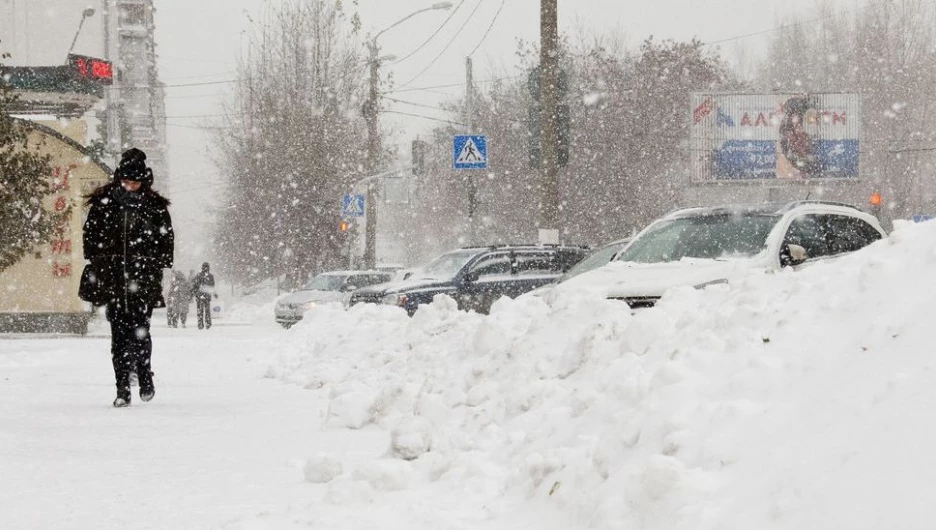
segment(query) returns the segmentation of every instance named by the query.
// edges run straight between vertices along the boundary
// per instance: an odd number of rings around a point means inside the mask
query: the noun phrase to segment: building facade
[[[105,7],[105,47],[108,58],[114,62],[116,73],[114,83],[108,94],[107,133],[108,148],[116,154],[130,147],[142,149],[147,155],[147,163],[154,171],[156,186],[165,194],[170,195],[166,141],[165,99],[164,88],[159,79],[156,59],[154,9],[153,0],[103,0]]]

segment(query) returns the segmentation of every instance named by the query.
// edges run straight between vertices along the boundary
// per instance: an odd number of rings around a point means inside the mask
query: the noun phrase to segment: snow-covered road
[[[106,336],[0,339],[0,529],[115,529],[120,528],[199,529],[223,527],[241,519],[313,501],[318,490],[303,480],[305,459],[319,451],[338,451],[346,457],[358,454],[370,457],[388,447],[385,433],[360,431],[352,437],[341,431],[319,431],[319,418],[326,405],[318,394],[262,377],[271,346],[284,331],[273,325],[241,326],[220,324],[208,331],[167,328],[158,315],[154,329],[154,370],[157,376],[157,396],[151,403],[141,403],[135,394],[132,408],[117,410],[110,405],[115,392]]]

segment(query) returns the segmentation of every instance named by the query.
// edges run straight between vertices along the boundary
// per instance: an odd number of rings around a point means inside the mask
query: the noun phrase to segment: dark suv
[[[511,245],[507,246],[476,247],[464,248],[441,255],[404,281],[387,283],[377,287],[358,290],[351,296],[351,304],[374,303],[403,307],[412,315],[420,305],[431,303],[436,294],[447,294],[456,300],[460,309],[487,313],[494,301],[503,296],[513,298],[554,281],[585,256],[587,249],[573,246],[552,246]]]

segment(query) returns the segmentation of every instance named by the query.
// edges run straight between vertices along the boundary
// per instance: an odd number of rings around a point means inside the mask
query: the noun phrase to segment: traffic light
[[[874,192],[869,198],[870,213],[876,216],[880,215],[882,207],[882,196],[880,192]]]

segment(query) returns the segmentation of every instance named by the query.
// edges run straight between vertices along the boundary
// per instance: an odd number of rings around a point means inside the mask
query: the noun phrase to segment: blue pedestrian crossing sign
[[[341,212],[341,217],[344,218],[363,217],[365,214],[365,196],[362,194],[346,194],[343,200]]]
[[[486,136],[482,135],[456,135],[453,140],[453,164],[455,169],[486,169],[488,166],[488,154]]]

